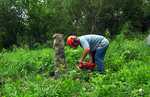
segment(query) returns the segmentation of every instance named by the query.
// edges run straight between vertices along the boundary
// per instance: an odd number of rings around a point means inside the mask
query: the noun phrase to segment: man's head
[[[76,37],[78,36],[72,35],[68,37],[67,40],[67,44],[73,48],[77,48],[77,47],[80,43],[79,39]]]

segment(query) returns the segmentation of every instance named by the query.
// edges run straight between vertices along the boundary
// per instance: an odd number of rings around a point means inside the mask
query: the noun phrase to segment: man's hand
[[[90,52],[90,61],[91,63],[95,63],[95,57],[94,59],[95,53],[97,51],[92,51],[94,52]]]
[[[90,60],[89,61],[90,63],[94,63],[93,56],[90,55]]]
[[[79,64],[84,62],[83,61],[81,58],[79,61]]]

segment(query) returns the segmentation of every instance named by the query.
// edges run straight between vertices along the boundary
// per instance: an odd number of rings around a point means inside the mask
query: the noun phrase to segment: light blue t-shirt
[[[91,34],[89,35],[85,35],[78,37],[80,41],[81,47],[86,48],[90,48],[90,51],[92,51],[96,50],[96,48],[101,46],[104,47],[102,46],[107,46],[109,43],[107,39],[103,36],[99,35]]]

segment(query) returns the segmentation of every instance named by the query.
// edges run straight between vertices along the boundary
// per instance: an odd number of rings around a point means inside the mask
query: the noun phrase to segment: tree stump
[[[55,69],[54,67],[55,73],[55,78],[61,77],[60,76],[62,72],[64,72],[66,66],[65,65],[65,59],[64,44],[64,38],[63,34],[57,34],[59,33],[53,35],[54,41],[53,42],[53,46],[55,53],[54,57],[54,61]]]

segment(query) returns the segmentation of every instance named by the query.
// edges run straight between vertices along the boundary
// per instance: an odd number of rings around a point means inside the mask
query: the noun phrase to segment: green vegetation
[[[53,49],[47,48],[33,50],[18,48],[12,50],[14,51],[4,50],[0,53],[0,95],[3,97],[150,97],[150,51],[148,46],[144,44],[143,40],[135,38],[136,39],[127,39],[121,35],[115,39],[111,41],[109,48],[106,55],[105,66],[105,74],[100,74],[97,72],[80,71],[75,68],[75,64],[77,63],[77,60],[80,56],[82,49],[73,50],[68,47],[65,48],[67,60],[67,72],[63,74],[61,78],[57,79],[58,80],[54,79],[52,74],[53,68]]]
[[[0,0],[0,97],[150,97],[150,48],[144,42],[145,38],[150,32],[150,0]],[[80,58],[82,50],[81,48],[74,50],[68,47],[65,47],[65,51],[67,63],[67,71],[58,79],[54,79],[54,55],[52,47],[54,33],[63,33],[65,38],[74,32],[78,35],[93,34],[100,34],[110,39],[110,45],[107,52],[105,60],[105,74],[100,74],[96,71],[91,72],[83,70],[83,71],[78,70],[75,66]]]

